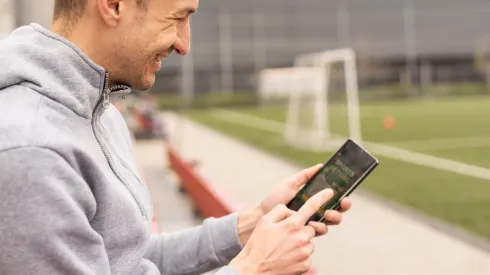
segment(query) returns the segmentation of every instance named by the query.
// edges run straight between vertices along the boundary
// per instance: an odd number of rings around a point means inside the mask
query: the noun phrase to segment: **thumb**
[[[292,187],[296,190],[298,189],[303,185],[319,171],[323,166],[323,164],[317,164],[317,165],[307,168],[301,171],[292,178],[289,183],[291,187]]]
[[[275,223],[282,221],[291,216],[295,213],[293,210],[291,210],[284,205],[280,204],[276,206],[270,211],[265,215],[263,217],[264,220]]]

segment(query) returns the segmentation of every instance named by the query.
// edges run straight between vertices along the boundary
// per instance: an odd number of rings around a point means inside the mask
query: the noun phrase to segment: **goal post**
[[[289,77],[290,85],[290,91],[286,116],[286,122],[284,132],[284,137],[287,142],[294,146],[309,149],[317,150],[324,146],[324,141],[330,138],[326,116],[327,103],[324,99],[323,87],[325,86],[323,74],[323,70],[316,67],[297,67],[293,69],[294,74]]]
[[[264,69],[260,73],[258,83],[258,91],[262,106],[278,98],[287,102],[285,125],[283,133],[284,139],[293,146],[315,151],[328,151],[333,149],[344,141],[348,137],[362,144],[360,124],[360,117],[356,63],[355,52],[350,49],[342,49],[297,56],[293,67]],[[329,116],[329,88],[332,76],[332,66],[336,63],[342,63],[344,68],[343,76],[346,88],[348,127],[347,132],[342,135],[332,132]]]
[[[342,63],[344,68],[344,78],[346,90],[346,97],[348,124],[348,137],[360,143],[362,142],[360,115],[360,109],[358,85],[358,81],[356,61],[356,55],[354,50],[350,48],[344,48],[342,49],[330,50],[302,55],[296,57],[294,64],[295,67],[315,67],[322,68],[324,72],[325,81],[323,81],[324,85],[324,97],[321,99],[327,101],[326,105],[328,109],[328,103],[329,81],[331,77],[331,66],[336,63]],[[327,113],[321,116],[328,121]],[[326,122],[327,127],[326,131],[329,132],[328,126],[328,122]]]

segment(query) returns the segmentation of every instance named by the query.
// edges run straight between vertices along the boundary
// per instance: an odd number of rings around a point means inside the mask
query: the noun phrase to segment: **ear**
[[[125,10],[125,7],[126,1],[122,0],[97,0],[97,4],[99,12],[100,15],[102,19],[108,26],[112,27],[116,27],[119,23],[121,19],[122,15]]]

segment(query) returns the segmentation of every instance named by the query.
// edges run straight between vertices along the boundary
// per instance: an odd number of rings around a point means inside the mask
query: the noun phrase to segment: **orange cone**
[[[395,118],[391,117],[392,116],[388,116],[384,118],[383,122],[383,126],[385,130],[390,130],[394,129],[396,125],[396,121]]]

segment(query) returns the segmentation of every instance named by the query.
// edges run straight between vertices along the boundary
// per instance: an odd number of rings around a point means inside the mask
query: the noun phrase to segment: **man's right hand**
[[[230,263],[230,266],[236,269],[241,275],[278,274],[284,275],[291,274],[303,274],[310,270],[312,262],[311,256],[314,250],[314,247],[311,241],[315,236],[315,231],[313,227],[305,225],[308,220],[317,210],[331,199],[333,195],[333,191],[329,189],[320,192],[309,199],[298,212],[291,211],[285,205],[278,205],[266,215],[262,217],[241,253]]]

